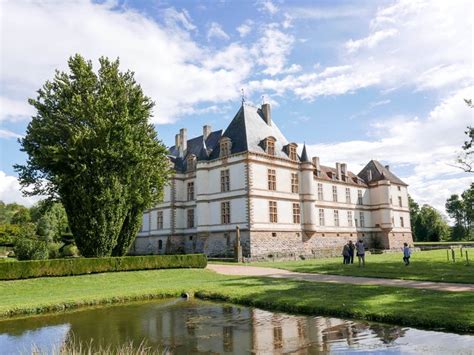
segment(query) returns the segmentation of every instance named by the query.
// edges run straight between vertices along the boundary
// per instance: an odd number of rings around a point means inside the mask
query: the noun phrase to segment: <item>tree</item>
[[[440,213],[434,208],[426,204],[421,207],[417,218],[414,226],[415,234],[415,241],[438,241],[448,239],[450,231],[449,226]]]
[[[14,224],[23,225],[28,223],[31,222],[31,218],[29,210],[25,207],[22,206],[17,212],[15,212],[11,218],[11,223]]]
[[[446,210],[448,214],[455,222],[452,232],[452,239],[457,240],[471,239],[474,238],[473,223],[474,225],[474,183],[472,183],[469,188],[460,195],[454,194],[446,201]]]
[[[145,95],[130,71],[119,72],[119,60],[113,61],[103,57],[99,59],[100,68],[96,74],[90,61],[86,61],[78,54],[68,60],[69,73],[57,71],[53,80],[46,82],[38,92],[37,99],[28,100],[37,112],[28,126],[26,136],[20,141],[22,148],[28,155],[27,165],[15,165],[25,195],[45,195],[62,203],[67,214],[69,225],[81,254],[87,257],[95,257],[126,254],[139,229],[143,211],[162,199],[163,186],[168,180],[170,171],[166,148],[158,139],[153,126],[148,123],[154,103]],[[24,189],[29,186],[33,188],[29,191]]]
[[[469,137],[464,143],[462,147],[463,151],[458,157],[457,162],[460,168],[467,172],[474,172],[474,164],[473,160],[474,156],[474,127],[469,125],[464,133]],[[474,108],[474,106],[471,99],[465,99],[466,104],[471,108]]]

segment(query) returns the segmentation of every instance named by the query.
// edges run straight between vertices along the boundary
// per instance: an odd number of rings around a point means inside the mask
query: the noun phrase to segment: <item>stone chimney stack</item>
[[[390,166],[389,165],[385,165],[385,168],[390,171]]]
[[[180,128],[180,134],[179,132],[180,138],[180,146],[184,154],[185,150],[186,152],[187,146],[187,130],[186,128],[182,128],[181,130]]]
[[[341,163],[341,171],[342,175],[346,176],[348,175],[347,172],[347,164],[345,163]]]
[[[265,122],[267,123],[267,125],[271,126],[272,121],[271,118],[271,107],[269,103],[265,103],[263,104],[262,104],[261,108]]]
[[[206,140],[207,140],[207,139],[211,133],[212,131],[212,129],[210,125],[204,125],[203,128],[203,139]]]
[[[320,166],[320,161],[319,157],[314,157],[312,158],[313,164],[318,172],[320,169],[321,171]]]
[[[175,136],[175,146],[177,150],[179,150],[181,145],[180,142],[180,136],[181,135],[177,134]]]
[[[337,180],[342,180],[341,175],[341,164],[337,162],[336,165],[336,172]]]

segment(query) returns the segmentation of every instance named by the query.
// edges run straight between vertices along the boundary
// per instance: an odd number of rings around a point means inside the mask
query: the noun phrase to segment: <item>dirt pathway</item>
[[[390,279],[363,277],[356,277],[348,276],[305,273],[294,272],[286,270],[273,268],[247,266],[215,264],[208,264],[207,269],[214,271],[220,274],[242,276],[260,276],[276,278],[286,278],[290,279],[317,282],[324,282],[363,285],[373,285],[403,287],[443,291],[460,292],[474,292],[474,284],[442,283],[438,282]]]

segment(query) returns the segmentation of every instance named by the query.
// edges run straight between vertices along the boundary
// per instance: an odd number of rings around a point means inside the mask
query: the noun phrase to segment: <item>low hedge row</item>
[[[158,269],[183,268],[204,268],[207,264],[207,259],[205,255],[201,254],[191,254],[187,255],[132,256],[122,257],[86,258],[58,259],[44,260],[22,261],[11,263],[0,263],[0,280],[11,280],[41,277],[60,276],[66,276],[96,273],[126,271]]]

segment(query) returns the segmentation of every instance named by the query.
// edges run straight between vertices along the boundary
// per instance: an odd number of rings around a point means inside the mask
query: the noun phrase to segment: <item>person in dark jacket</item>
[[[350,240],[348,245],[349,247],[349,258],[350,264],[353,264],[354,260],[355,246],[355,244],[351,241]]]
[[[348,243],[344,245],[342,252],[343,260],[343,264],[349,264],[350,260],[350,248]]]

